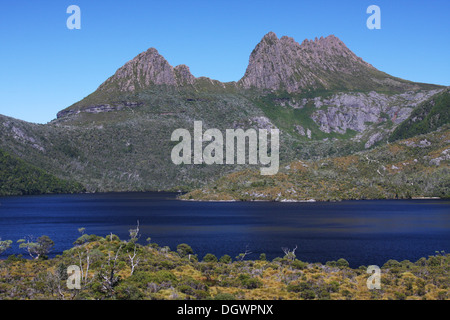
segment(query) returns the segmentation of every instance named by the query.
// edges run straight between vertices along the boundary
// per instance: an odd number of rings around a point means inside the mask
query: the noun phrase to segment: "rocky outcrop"
[[[142,105],[142,103],[134,102],[120,102],[122,103],[111,104],[91,105],[86,107],[82,109],[69,109],[63,110],[57,113],[57,117],[58,119],[66,117],[77,114],[81,112],[92,113],[101,113],[106,112],[119,111],[125,108],[129,108],[129,109],[137,107]]]
[[[132,92],[138,90],[147,88],[153,85],[157,85],[180,86],[188,84],[192,84],[195,78],[190,72],[189,68],[184,65],[180,65],[174,68],[168,63],[164,57],[160,55],[156,49],[152,48],[140,54],[117,70],[115,74],[98,87],[100,91],[113,91],[117,90],[123,92]]]
[[[254,88],[273,91],[284,90],[290,93],[308,91],[318,89],[344,89],[349,90],[360,89],[403,88],[416,89],[414,84],[390,76],[379,71],[356,55],[339,39],[333,35],[313,40],[304,40],[300,45],[292,38],[284,36],[279,39],[274,32],[268,32],[250,55],[249,63],[245,75],[237,84],[246,89]]]
[[[361,93],[344,93],[336,94],[329,98],[323,98],[317,97],[311,100],[317,109],[311,116],[318,126],[320,130],[326,133],[337,132],[343,134],[349,129],[362,133],[369,128],[372,124],[376,124],[390,120],[397,125],[409,117],[414,107],[438,92],[437,90],[424,92],[410,92],[394,95],[388,95],[372,92],[367,94]],[[377,142],[381,135],[374,135],[370,141]]]

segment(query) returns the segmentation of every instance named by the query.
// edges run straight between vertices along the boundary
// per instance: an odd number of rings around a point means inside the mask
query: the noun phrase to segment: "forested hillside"
[[[78,183],[66,181],[55,177],[52,175],[21,160],[11,156],[7,153],[1,150],[0,151],[0,195],[29,195],[49,193],[66,193],[81,192],[85,190],[82,185]]]

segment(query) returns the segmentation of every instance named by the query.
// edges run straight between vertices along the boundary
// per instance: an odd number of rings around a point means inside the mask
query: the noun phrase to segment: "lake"
[[[450,253],[450,200],[389,200],[295,203],[259,202],[197,202],[176,200],[176,193],[149,193],[120,193],[0,197],[0,238],[15,241],[29,235],[35,236],[48,235],[56,244],[50,256],[59,254],[73,246],[73,242],[80,236],[78,228],[85,227],[86,233],[104,236],[112,232],[122,239],[129,239],[128,230],[134,227],[139,219],[141,235],[140,243],[145,244],[148,237],[161,246],[169,246],[173,251],[179,243],[188,243],[201,258],[207,253],[212,253],[219,257],[227,253],[233,258],[247,249],[252,252],[248,259],[257,259],[262,252],[270,259],[283,256],[282,246],[292,249],[297,246],[297,258],[303,261],[323,263],[341,258],[347,259],[352,267],[375,264],[381,266],[389,259],[416,261],[442,250]],[[0,257],[5,258],[11,254],[27,254],[14,243],[12,248]]]

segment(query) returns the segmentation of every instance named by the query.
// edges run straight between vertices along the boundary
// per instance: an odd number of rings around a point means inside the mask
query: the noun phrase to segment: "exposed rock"
[[[188,66],[184,65],[179,65],[174,68],[174,70],[176,77],[177,83],[178,85],[182,85],[193,84],[196,78],[192,75]]]
[[[300,135],[305,136],[306,136],[306,133],[304,128],[300,125],[295,125],[294,127],[295,129]]]
[[[276,129],[276,127],[267,117],[261,116],[259,117],[255,117],[250,119],[250,122],[252,126],[257,128],[260,129],[265,129],[269,130],[272,129]]]
[[[438,92],[437,90],[423,92],[411,92],[389,96],[375,92],[371,92],[367,94],[361,93],[344,93],[336,94],[331,97],[326,99],[318,97],[311,99],[318,110],[312,114],[312,118],[318,125],[321,131],[328,133],[335,132],[343,134],[349,129],[359,132],[367,130],[370,125],[382,122],[390,119],[394,124],[398,124],[408,118],[413,109],[411,106],[416,105]]]
[[[118,90],[124,92],[133,92],[133,91],[146,88],[152,85],[160,85],[179,86],[192,83],[196,78],[190,72],[188,66],[181,65],[174,68],[160,55],[156,49],[152,48],[140,54],[117,70],[115,74],[103,83],[98,90],[111,91]]]
[[[371,65],[355,55],[342,41],[333,35],[313,40],[304,40],[300,45],[292,38],[284,36],[279,39],[275,33],[269,32],[262,39],[250,55],[249,63],[245,75],[237,84],[247,89],[252,88],[271,90],[285,90],[290,93],[313,89],[329,89],[336,88],[343,89],[393,87],[416,89],[413,84],[397,79],[380,72]]]
[[[233,128],[236,129],[241,129],[245,130],[249,128],[258,129],[264,129],[268,130],[277,128],[270,120],[270,119],[264,116],[258,116],[260,117],[255,117],[233,123]]]
[[[92,113],[97,113],[117,111],[127,108],[131,109],[142,105],[142,103],[134,102],[127,102],[123,102],[117,103],[113,105],[108,104],[94,105],[88,106],[82,109],[68,109],[58,112],[57,117],[58,119],[77,114],[81,112]]]
[[[425,140],[422,140],[418,143],[415,142],[410,140],[402,141],[398,142],[401,144],[403,144],[409,147],[417,147],[422,148],[427,147],[431,145],[431,141],[430,143],[427,139],[423,139]]]
[[[429,161],[430,165],[432,165],[439,166],[442,161],[449,161],[450,159],[450,149],[446,149],[440,154],[442,155],[438,157],[431,160]]]
[[[366,149],[371,147],[372,146],[377,142],[383,139],[384,135],[382,134],[384,133],[378,132],[370,136],[370,137],[366,143],[365,146]]]

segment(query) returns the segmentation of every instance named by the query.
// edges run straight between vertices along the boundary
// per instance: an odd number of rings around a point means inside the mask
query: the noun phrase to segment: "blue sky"
[[[205,76],[222,81],[237,81],[244,75],[252,49],[268,31],[273,31],[280,37],[284,35],[293,37],[296,41],[334,34],[359,56],[379,69],[392,75],[414,81],[450,85],[450,0],[419,1],[391,0],[386,1],[376,0],[315,1],[307,0],[286,1],[244,0],[172,1],[133,0],[125,1],[77,0],[66,1],[1,0],[0,13],[0,114],[36,123],[45,123],[55,118],[57,112],[80,100],[92,92],[121,66],[141,52],[153,46],[173,65],[187,64],[195,76]],[[381,8],[381,30],[370,30],[366,27],[367,7],[374,4]],[[66,27],[67,7],[73,4],[81,8],[81,30],[70,30]]]

